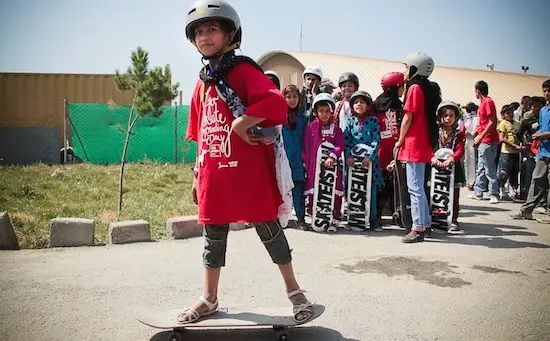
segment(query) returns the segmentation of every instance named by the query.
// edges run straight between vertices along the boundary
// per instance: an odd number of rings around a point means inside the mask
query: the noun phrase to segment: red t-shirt
[[[265,222],[277,219],[279,206],[283,201],[276,182],[274,146],[261,143],[255,146],[249,145],[236,134],[229,135],[234,116],[213,85],[206,85],[204,103],[201,102],[201,81],[198,80],[191,100],[187,138],[198,142],[198,224],[226,224],[234,222]],[[286,122],[286,101],[267,76],[248,63],[239,63],[229,73],[227,77],[228,84],[232,87],[247,108],[245,115],[267,119],[258,125],[266,129]]]
[[[495,116],[495,121],[497,113],[495,105],[493,100],[489,97],[485,97],[481,102],[478,111],[478,134],[482,134],[488,125],[490,121],[490,116]],[[482,140],[481,143],[492,143],[499,142],[499,138],[496,123],[492,128]]]
[[[412,116],[412,121],[403,144],[400,149],[398,156],[398,160],[413,162],[426,163],[430,162],[433,153],[430,141],[429,128],[425,111],[425,102],[423,92],[419,85],[413,84],[407,91],[405,104],[403,109],[403,113]]]
[[[389,164],[393,158],[393,149],[395,144],[398,140],[399,136],[399,128],[397,120],[397,114],[394,110],[390,109],[383,113],[377,113],[374,115],[378,118],[380,127],[380,144],[378,153],[379,161],[379,165],[380,169],[384,171]]]

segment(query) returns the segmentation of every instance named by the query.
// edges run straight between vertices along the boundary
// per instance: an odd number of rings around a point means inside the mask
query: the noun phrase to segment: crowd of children
[[[295,177],[294,204],[300,230],[310,230],[305,221],[305,212],[311,215],[317,162],[317,149],[322,142],[329,141],[336,147],[325,165],[338,168],[333,223],[326,231],[336,232],[345,218],[348,167],[354,167],[354,160],[349,154],[356,144],[366,144],[368,153],[363,162],[364,167],[372,166],[373,173],[371,187],[370,230],[383,232],[381,216],[385,207],[395,211],[393,173],[395,156],[406,163],[407,183],[411,201],[412,231],[402,241],[407,242],[422,241],[431,224],[429,204],[426,188],[431,167],[447,169],[454,165],[454,180],[453,203],[449,233],[460,233],[462,229],[458,221],[460,188],[466,185],[471,192],[481,174],[484,179],[482,192],[488,193],[492,204],[502,200],[526,201],[536,161],[536,140],[533,136],[539,129],[539,113],[546,104],[546,98],[524,96],[520,102],[503,106],[498,120],[492,99],[488,95],[488,86],[483,80],[474,86],[481,102],[481,120],[478,115],[480,107],[471,102],[463,107],[453,101],[442,101],[439,85],[428,80],[434,67],[433,60],[424,54],[414,54],[407,56],[406,73],[390,72],[381,77],[382,94],[374,101],[368,92],[361,91],[358,76],[351,72],[345,72],[339,78],[337,88],[320,89],[317,85],[326,82],[319,67],[307,67],[303,74],[303,87],[301,92],[296,85],[287,85],[282,91],[287,102],[288,122],[283,127],[286,151]],[[496,199],[491,189],[490,162],[479,161],[477,150],[485,143],[485,155],[490,155],[490,147],[495,151],[494,166],[495,176],[500,192]],[[435,150],[447,148],[454,152],[443,162],[435,156]],[[547,192],[535,195],[545,204]],[[335,93],[342,99],[335,102]],[[271,78],[277,86],[279,80]],[[470,198],[479,199],[475,193]],[[290,136],[290,130],[297,131]]]

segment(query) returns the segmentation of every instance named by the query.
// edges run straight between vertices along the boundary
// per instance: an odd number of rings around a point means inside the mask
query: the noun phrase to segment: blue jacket
[[[302,156],[304,137],[304,132],[307,125],[307,117],[302,113],[296,115],[296,129],[291,131],[288,126],[288,124],[283,124],[282,129],[282,133],[285,150],[287,155],[292,173],[292,179],[295,181],[305,181],[305,171]]]

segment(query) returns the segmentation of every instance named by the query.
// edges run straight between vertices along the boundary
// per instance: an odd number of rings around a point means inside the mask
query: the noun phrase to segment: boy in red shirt
[[[269,128],[286,122],[286,102],[282,95],[254,61],[245,57],[235,55],[234,50],[239,48],[241,41],[241,27],[238,15],[231,5],[222,0],[199,0],[192,5],[186,20],[186,35],[208,63],[201,72],[191,100],[187,138],[198,143],[198,153],[193,184],[193,197],[198,206],[198,223],[204,224],[205,244],[203,258],[205,269],[204,291],[200,299],[178,316],[178,322],[182,324],[194,322],[204,316],[216,313],[218,309],[218,285],[221,267],[225,265],[225,257],[229,224],[233,222],[253,223],[273,262],[279,265],[293,309],[294,319],[302,323],[312,316],[312,305],[307,301],[294,276],[289,245],[278,219],[278,207],[283,202],[276,179],[274,145],[259,142],[262,137],[251,132],[253,127]],[[239,98],[241,103],[224,99],[232,104],[231,109],[220,95],[220,85],[225,82]],[[236,116],[235,111],[242,103],[244,112]]]
[[[406,78],[407,82],[405,100],[403,110],[403,117],[399,139],[395,144],[395,148],[398,152],[398,160],[406,162],[406,176],[411,205],[411,214],[413,223],[411,232],[401,240],[405,243],[423,242],[427,230],[431,228],[431,217],[425,187],[425,178],[426,164],[430,163],[433,154],[433,150],[438,140],[438,131],[436,117],[436,110],[441,100],[439,85],[428,80],[434,68],[434,62],[432,58],[422,53],[414,53],[408,55],[405,61],[407,68]]]
[[[488,187],[490,195],[490,203],[495,204],[499,202],[498,197],[498,191],[499,189],[497,177],[497,149],[499,145],[499,135],[497,131],[497,111],[493,100],[488,95],[488,84],[484,81],[478,81],[475,86],[475,92],[476,98],[480,100],[480,106],[478,110],[478,125],[477,134],[474,139],[474,148],[478,148],[477,175],[474,189],[475,194],[467,196],[471,199],[483,200],[483,192],[486,187],[486,181],[488,180]]]

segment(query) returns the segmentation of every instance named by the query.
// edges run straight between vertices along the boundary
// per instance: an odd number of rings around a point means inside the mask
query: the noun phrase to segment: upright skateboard
[[[330,227],[333,221],[333,215],[335,199],[335,192],[337,177],[337,169],[338,165],[336,164],[331,168],[325,167],[325,162],[334,148],[333,144],[329,142],[323,142],[319,147],[317,153],[317,165],[315,177],[312,210],[312,227],[315,232],[324,232]]]
[[[447,231],[450,227],[452,221],[452,217],[454,198],[454,187],[455,165],[451,165],[450,167],[444,169],[432,166],[431,170],[430,189],[430,210],[432,223],[431,227],[441,230]],[[435,153],[436,158],[442,162],[448,159],[454,152],[448,148],[440,148]]]
[[[398,160],[396,154],[394,158],[395,163],[394,172],[394,180],[396,184],[397,191],[395,199],[395,210],[393,217],[401,227],[406,229],[406,233],[409,233],[412,229],[412,222],[410,198],[408,191],[408,187],[406,179],[406,162]]]
[[[359,232],[364,231],[370,227],[370,205],[371,197],[372,175],[372,163],[366,168],[362,166],[363,159],[368,156],[367,151],[367,146],[363,144],[358,144],[352,148],[351,155],[354,160],[355,166],[348,168],[348,177],[347,200],[348,226],[352,231]]]
[[[134,317],[142,323],[151,327],[161,329],[172,329],[172,333],[168,337],[167,341],[180,341],[184,340],[183,335],[184,329],[201,328],[209,328],[228,329],[238,327],[271,327],[278,332],[278,340],[283,341],[289,340],[289,336],[285,329],[308,323],[322,315],[325,309],[324,305],[313,305],[313,316],[305,322],[301,323],[296,323],[292,317],[288,315],[289,311],[289,307],[263,307],[248,309],[232,307],[228,308],[219,308],[218,312],[212,315],[204,317],[193,323],[182,324],[178,323],[177,319],[178,315],[182,313],[184,309],[174,309],[143,307],[134,310]]]

